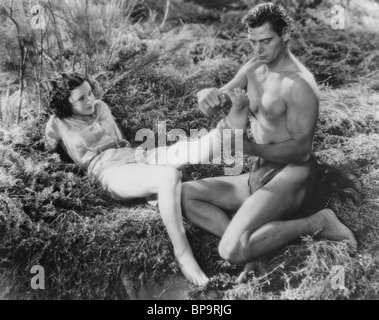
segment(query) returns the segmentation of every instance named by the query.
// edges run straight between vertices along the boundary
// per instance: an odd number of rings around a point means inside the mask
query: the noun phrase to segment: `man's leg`
[[[340,222],[331,210],[323,210],[310,217],[296,220],[290,220],[291,214],[298,210],[304,197],[306,183],[309,172],[309,168],[305,166],[288,165],[266,185],[257,191],[248,199],[244,203],[228,226],[221,240],[219,248],[220,254],[224,259],[234,263],[245,263],[255,260],[268,253],[285,245],[303,235],[311,235],[320,230],[320,236],[333,240],[348,240],[354,249],[356,249],[356,241],[351,231]]]
[[[331,240],[340,241],[347,240],[351,246],[352,250],[356,250],[357,246],[356,241],[351,231],[340,222],[332,210],[328,209],[323,209],[311,216],[303,219],[284,221],[275,221],[267,223],[256,230],[249,238],[250,245],[249,249],[252,253],[247,259],[251,262],[247,262],[243,272],[239,275],[238,282],[242,283],[246,281],[247,272],[254,270],[255,260],[264,255],[285,245],[301,236],[308,235],[312,235],[319,231],[318,236]]]
[[[312,235],[319,231],[320,236],[332,240],[348,240],[354,250],[357,244],[352,232],[340,222],[331,210],[323,210],[307,218],[295,220],[289,220],[293,212],[297,211],[304,197],[306,181],[309,171],[307,167],[289,165],[266,185],[251,196],[247,186],[247,175],[206,179],[183,184],[182,200],[183,212],[187,219],[206,230],[218,236],[222,237],[219,248],[220,254],[225,259],[235,263],[246,263],[254,260],[274,250],[303,235]],[[226,213],[238,211],[231,222]]]
[[[220,248],[220,253],[224,258],[233,262],[240,263],[249,261],[251,253],[248,249],[250,236],[261,227],[270,222],[286,220],[291,212],[295,212],[300,205],[305,193],[305,187],[309,172],[309,167],[288,165],[266,185],[251,195],[247,184],[248,174],[230,177],[213,178],[184,183],[182,187],[182,197],[183,215],[192,222],[212,233],[221,237]],[[270,242],[267,247],[276,245],[278,241],[272,241],[271,235],[266,241]],[[236,213],[231,222],[226,213]],[[259,247],[259,251],[265,251],[264,247]],[[267,231],[271,232],[272,228]]]
[[[211,178],[188,182],[182,184],[182,208],[183,214],[188,220],[206,230],[220,237],[222,236],[230,223],[230,219],[227,214],[230,213],[235,213],[250,196],[248,184],[247,183],[249,174],[243,174],[245,175],[219,177]]]

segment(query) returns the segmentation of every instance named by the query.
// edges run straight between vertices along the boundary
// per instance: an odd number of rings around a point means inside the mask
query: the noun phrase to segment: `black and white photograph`
[[[379,0],[272,0],[0,0],[0,300],[100,300],[145,301],[135,316],[157,317],[214,316],[229,317],[242,311],[232,301],[272,300],[379,300]]]

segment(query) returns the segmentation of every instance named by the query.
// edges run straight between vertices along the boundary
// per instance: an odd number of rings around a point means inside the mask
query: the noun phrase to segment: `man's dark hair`
[[[251,9],[243,18],[242,22],[246,30],[249,28],[256,28],[260,27],[266,23],[270,23],[273,30],[280,36],[282,35],[284,29],[286,28],[288,32],[292,33],[294,29],[294,20],[290,15],[288,11],[281,6],[269,2],[260,4]]]
[[[69,100],[72,91],[83,84],[86,80],[89,83],[92,89],[94,88],[92,81],[90,81],[88,77],[79,73],[75,72],[70,74],[64,73],[58,77],[50,81],[51,86],[49,102],[49,106],[53,111],[56,116],[61,119],[69,117],[72,115],[72,106]]]

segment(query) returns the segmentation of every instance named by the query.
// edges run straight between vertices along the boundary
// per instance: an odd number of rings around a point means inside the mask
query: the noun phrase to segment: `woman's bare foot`
[[[228,93],[232,103],[232,106],[229,113],[225,118],[226,122],[231,129],[239,129],[246,130],[248,122],[249,108],[249,100],[247,95],[245,91],[239,88],[237,88],[232,91]]]
[[[328,209],[324,209],[315,214],[324,217],[324,226],[318,236],[331,240],[336,241],[340,241],[347,240],[349,243],[353,251],[356,251],[358,245],[355,237],[351,230],[348,229],[345,225],[340,222],[335,214],[332,210]]]
[[[200,268],[193,255],[192,252],[187,251],[180,255],[181,256],[176,256],[179,266],[185,278],[193,284],[197,286],[201,286],[207,284],[209,281],[209,279],[205,274]]]

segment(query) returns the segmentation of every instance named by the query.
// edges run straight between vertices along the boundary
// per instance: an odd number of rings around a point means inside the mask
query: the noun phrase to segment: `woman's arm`
[[[49,120],[46,125],[45,131],[44,144],[45,150],[49,152],[53,152],[57,150],[58,145],[61,140],[59,129],[59,127],[57,121],[58,120],[56,116],[51,116]]]
[[[123,143],[126,143],[129,147],[130,145],[131,144],[127,141],[123,131],[119,123],[117,122],[115,117],[113,116],[109,107],[106,103],[101,100],[98,100],[95,102],[99,104],[100,111],[105,118],[107,123],[113,128],[115,134],[116,134],[118,141],[123,141]]]

